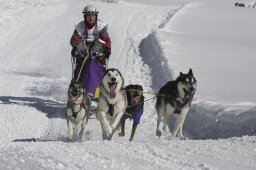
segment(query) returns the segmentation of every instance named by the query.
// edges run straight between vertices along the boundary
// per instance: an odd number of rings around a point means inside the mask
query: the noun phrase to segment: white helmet
[[[83,12],[82,12],[84,15],[89,14],[96,14],[97,15],[99,13],[96,8],[95,6],[91,5],[87,5],[83,10]]]

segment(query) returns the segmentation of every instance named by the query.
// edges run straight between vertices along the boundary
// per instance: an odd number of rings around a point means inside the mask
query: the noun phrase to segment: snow
[[[0,58],[1,62],[0,73],[0,169],[24,169],[28,170],[41,169],[171,169],[230,169],[234,170],[247,169],[256,169],[256,121],[255,72],[256,38],[254,17],[256,13],[256,9],[249,7],[243,8],[234,6],[234,0],[162,0],[97,0],[91,1],[65,0],[0,0]],[[75,26],[82,18],[81,11],[86,4],[95,4],[100,11],[99,18],[109,24],[109,31],[112,41],[112,53],[109,63],[109,67],[120,69],[125,79],[125,84],[135,83],[142,84],[145,90],[151,93],[155,92],[168,81],[175,79],[180,72],[187,72],[191,67],[198,82],[198,87],[188,115],[184,124],[184,134],[190,138],[186,140],[168,139],[164,136],[160,138],[155,137],[156,121],[157,117],[154,108],[155,99],[150,100],[145,103],[145,110],[135,135],[134,143],[128,141],[132,124],[131,120],[126,122],[126,134],[125,138],[119,138],[116,133],[111,141],[102,141],[100,123],[95,119],[90,119],[82,142],[72,141],[67,141],[67,127],[65,118],[66,96],[67,88],[71,78],[70,46],[69,40]],[[252,5],[256,2],[251,0],[240,0],[248,5]],[[145,94],[146,99],[154,97],[150,94]]]

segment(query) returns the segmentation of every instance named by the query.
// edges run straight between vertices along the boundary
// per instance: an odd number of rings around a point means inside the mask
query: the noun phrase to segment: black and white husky
[[[106,139],[110,141],[114,133],[118,127],[120,120],[124,113],[127,106],[127,102],[126,95],[125,91],[123,90],[124,84],[124,80],[120,72],[116,69],[107,69],[102,79],[101,83],[101,87],[100,89],[101,93],[97,110],[97,115],[96,115],[100,122],[101,124],[103,141],[104,140]]]
[[[175,126],[171,135],[171,138],[178,137],[182,139],[186,138],[183,135],[182,130],[183,124],[193,98],[195,92],[197,87],[197,83],[192,71],[192,69],[190,69],[188,73],[189,74],[183,74],[181,71],[179,77],[174,81],[170,81],[165,84],[162,88],[160,88],[158,97],[157,98],[156,106],[156,110],[158,114],[157,124],[156,135],[160,137],[162,134],[162,130],[163,130],[168,133],[168,121],[169,115],[173,114],[176,118]]]
[[[73,129],[73,124],[75,127],[75,134],[78,135],[80,141],[82,138],[84,129],[88,121],[89,111],[90,104],[89,103],[85,89],[82,83],[80,82],[76,82],[72,80],[68,90],[68,95],[67,110],[66,114],[68,130],[68,139],[70,140],[72,139],[74,134]]]

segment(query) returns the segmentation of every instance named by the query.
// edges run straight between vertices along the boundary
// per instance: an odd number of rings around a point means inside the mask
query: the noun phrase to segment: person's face
[[[96,21],[96,14],[87,14],[86,13],[85,18],[87,22],[87,23],[92,24],[94,24]]]

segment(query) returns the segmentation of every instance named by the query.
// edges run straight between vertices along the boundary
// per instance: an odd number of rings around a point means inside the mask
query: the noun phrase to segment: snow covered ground
[[[235,0],[191,0],[98,0],[94,1],[72,0],[0,0],[0,104],[0,169],[23,169],[27,170],[42,169],[175,169],[230,169],[234,170],[249,169],[256,169],[256,120],[255,73],[256,39],[254,18],[256,14],[256,8],[249,8],[234,7]],[[98,17],[109,24],[109,32],[112,39],[112,54],[110,59],[109,66],[119,69],[125,78],[125,84],[136,83],[142,84],[147,92],[156,91],[168,81],[176,78],[180,71],[185,72],[192,68],[198,83],[198,87],[194,101],[184,125],[184,133],[191,139],[185,140],[169,140],[164,137],[159,138],[155,137],[156,121],[156,114],[154,108],[155,99],[145,103],[146,108],[136,133],[134,142],[128,142],[132,122],[128,121],[126,125],[126,135],[123,139],[115,135],[112,141],[102,141],[101,136],[100,123],[95,119],[90,119],[82,142],[70,142],[66,140],[67,127],[65,118],[66,94],[71,75],[70,50],[69,40],[75,26],[82,18],[81,11],[86,4],[93,4],[97,6],[100,12]],[[256,2],[249,0],[240,1],[250,5]],[[153,95],[146,95],[147,99]]]

